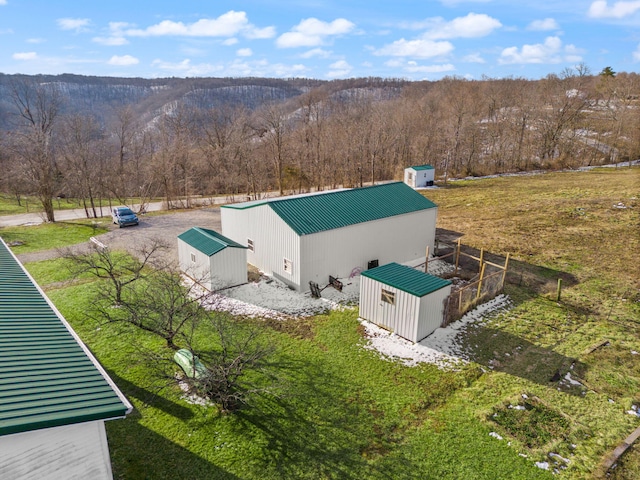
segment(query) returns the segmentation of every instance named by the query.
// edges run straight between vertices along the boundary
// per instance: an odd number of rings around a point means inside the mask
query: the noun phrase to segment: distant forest
[[[402,178],[404,167],[431,163],[436,169],[436,179],[445,182],[451,178],[532,170],[568,168],[626,161],[640,157],[640,76],[634,73],[617,73],[608,67],[595,75],[582,65],[535,81],[517,78],[470,80],[452,77],[433,82],[372,78],[337,80],[242,78],[171,78],[157,79],[90,77],[73,75],[32,76],[0,74],[0,162],[2,166],[1,189],[18,197],[28,194],[39,196],[50,220],[54,221],[53,198],[64,196],[85,199],[89,216],[97,199],[111,198],[122,202],[131,197],[164,197],[169,206],[189,205],[193,197],[226,194],[255,196],[264,191],[299,192]]]

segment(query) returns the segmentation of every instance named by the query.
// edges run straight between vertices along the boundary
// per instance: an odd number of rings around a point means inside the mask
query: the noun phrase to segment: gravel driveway
[[[168,253],[169,259],[178,261],[177,247],[177,236],[192,227],[196,226],[221,231],[220,211],[219,207],[210,207],[202,209],[182,211],[149,217],[141,216],[139,226],[119,228],[115,225],[111,225],[110,231],[95,238],[112,250],[125,249],[131,252],[135,251],[148,240],[156,239],[164,241],[171,247]],[[59,256],[59,252],[55,250],[42,251],[18,255],[19,260],[23,263],[51,259]],[[74,248],[84,248],[84,243]]]

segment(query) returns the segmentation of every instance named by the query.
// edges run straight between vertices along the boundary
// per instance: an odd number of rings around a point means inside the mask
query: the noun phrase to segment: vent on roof
[[[376,260],[372,260],[368,262],[368,265],[367,269],[369,270],[375,268],[379,266],[379,261],[377,258]]]

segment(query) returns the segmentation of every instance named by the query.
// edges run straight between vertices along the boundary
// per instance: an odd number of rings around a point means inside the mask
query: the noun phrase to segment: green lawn
[[[92,237],[108,231],[109,221],[104,219],[93,221],[88,220],[50,223],[29,226],[9,227],[0,227],[0,235],[8,245],[12,246],[12,250],[16,255],[20,254],[59,248],[88,241]]]
[[[425,192],[439,205],[438,227],[463,233],[463,243],[514,256],[511,282],[506,288],[514,307],[460,333],[460,339],[476,361],[450,372],[428,365],[410,367],[384,359],[362,347],[365,343],[355,309],[274,326],[273,322],[237,319],[240,324],[258,324],[277,349],[273,359],[279,377],[273,386],[278,395],[261,395],[235,415],[187,403],[174,383],[159,385],[144,352],[168,355],[162,341],[121,327],[96,325],[89,313],[96,284],[89,280],[66,283],[63,263],[37,262],[26,266],[136,407],[128,418],[106,424],[115,479],[235,479],[330,478],[343,479],[525,479],[546,478],[579,479],[604,478],[598,468],[603,458],[640,424],[639,418],[626,414],[633,402],[640,404],[640,363],[632,351],[640,352],[640,296],[638,290],[639,169],[549,174],[532,177],[492,179],[455,183],[450,187]],[[617,479],[638,478],[640,455],[632,450],[614,473]],[[582,380],[588,387],[561,387],[549,378],[558,370]],[[557,276],[566,280],[560,303],[554,298]],[[201,342],[215,339],[204,324],[197,335]],[[558,470],[556,476],[534,464],[545,461]],[[613,207],[622,201],[627,209]],[[570,460],[567,464],[552,455]]]

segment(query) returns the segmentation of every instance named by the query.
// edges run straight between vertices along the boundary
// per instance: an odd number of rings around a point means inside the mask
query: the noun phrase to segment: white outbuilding
[[[193,227],[178,236],[178,253],[180,270],[207,289],[213,291],[247,283],[247,248],[213,230],[197,227]]]
[[[0,238],[0,480],[36,479],[41,480],[78,479],[109,480],[113,478],[105,425],[105,421],[125,417],[133,408],[103,368],[3,241]]]
[[[374,186],[269,199],[221,206],[222,233],[234,241],[247,246],[247,258],[249,263],[298,291],[309,291],[309,281],[322,286],[329,283],[329,276],[344,278],[379,265],[391,262],[406,262],[425,256],[426,247],[434,247],[437,209],[435,204],[403,183],[396,182]]]
[[[413,188],[422,188],[430,186],[433,186],[435,177],[435,170],[433,166],[429,165],[421,165],[419,166],[413,166],[409,167],[404,170],[404,183]]]
[[[445,311],[445,302],[451,291],[451,282],[404,265],[390,263],[362,273],[360,284],[360,317],[393,332],[402,337],[414,342],[419,342],[442,325]]]

